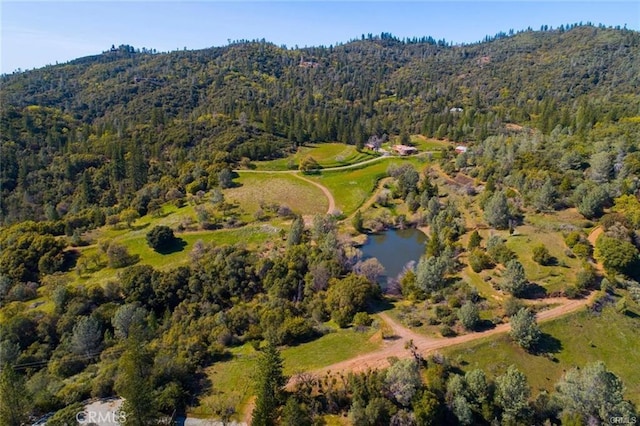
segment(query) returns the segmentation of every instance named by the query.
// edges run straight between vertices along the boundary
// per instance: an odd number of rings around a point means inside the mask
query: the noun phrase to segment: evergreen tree
[[[607,370],[603,362],[599,361],[588,365],[581,369],[575,368],[567,372],[563,378],[556,385],[557,392],[555,398],[562,410],[562,416],[578,416],[584,424],[597,424],[610,421],[611,417],[618,417],[630,419],[635,415],[632,404],[624,400],[624,387],[622,381],[613,373]]]
[[[134,327],[130,332],[126,345],[126,349],[119,361],[119,373],[115,383],[115,389],[120,396],[124,398],[123,410],[126,414],[125,426],[147,426],[155,424],[157,417],[157,411],[154,401],[154,389],[151,375],[153,364],[153,357],[142,338],[142,330]]]
[[[258,368],[256,380],[256,402],[254,410],[252,414],[252,426],[268,426],[275,425],[278,418],[279,409],[283,402],[284,396],[284,390],[283,388],[286,383],[286,378],[283,374],[282,358],[278,350],[274,344],[269,342],[261,354],[258,364]]]
[[[156,226],[150,231],[146,235],[146,240],[148,245],[156,251],[159,252],[166,251],[173,247],[176,242],[176,238],[173,231],[170,227],[163,225],[159,225],[161,226]]]
[[[480,321],[479,311],[476,305],[469,300],[458,310],[458,317],[462,324],[466,330],[474,330]]]
[[[282,418],[280,422],[281,426],[308,426],[312,424],[311,420],[305,406],[294,397],[290,396],[283,408],[282,414]]]
[[[482,239],[477,230],[474,230],[472,234],[470,235],[467,247],[467,250],[471,251],[475,248],[480,247],[480,242],[481,244]]]
[[[357,210],[352,220],[352,224],[354,228],[357,232],[362,233],[364,232],[364,223],[363,216],[360,210]]]
[[[24,379],[10,364],[4,363],[0,368],[0,424],[4,426],[20,426],[26,423],[30,414],[29,410],[31,405]]]
[[[536,208],[542,211],[552,210],[554,206],[556,199],[558,195],[554,185],[551,179],[547,178],[544,184],[539,190],[535,196],[534,204]]]
[[[427,294],[442,287],[444,283],[444,277],[447,267],[447,262],[440,257],[431,256],[433,257],[423,257],[418,264],[416,271],[416,286],[421,290]]]
[[[96,355],[96,351],[98,351],[102,340],[102,332],[99,321],[92,317],[83,316],[79,318],[73,328],[73,332],[71,340],[72,350],[75,354],[87,356],[87,357]]]
[[[136,191],[144,186],[147,181],[147,164],[145,160],[142,145],[139,140],[136,139],[132,144],[133,145],[130,154],[129,173],[134,191]]]

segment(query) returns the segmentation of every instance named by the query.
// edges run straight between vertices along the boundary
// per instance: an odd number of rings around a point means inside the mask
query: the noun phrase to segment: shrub
[[[544,245],[540,244],[535,246],[532,251],[533,255],[533,260],[537,263],[541,265],[549,265],[552,263],[553,259],[548,249]]]
[[[595,288],[597,281],[597,276],[595,272],[592,268],[584,269],[578,272],[576,276],[576,281],[575,286],[577,290],[582,290]]]
[[[585,242],[580,242],[576,244],[572,247],[572,249],[573,253],[578,257],[584,259],[590,258],[593,252],[592,246],[589,243]]]
[[[455,331],[448,325],[444,325],[440,328],[440,332],[443,337],[452,337],[456,335]]]
[[[521,302],[516,298],[511,296],[505,300],[504,306],[505,314],[509,317],[510,317],[516,314],[523,306]]]
[[[573,248],[576,244],[582,240],[582,234],[578,231],[573,231],[571,232],[565,236],[565,240],[564,238],[566,244],[569,248]]]
[[[479,311],[476,305],[470,301],[468,301],[458,310],[458,317],[460,321],[466,330],[474,330],[478,324],[480,320]]]
[[[479,248],[475,248],[469,255],[469,265],[474,272],[478,273],[485,269],[490,269],[493,265],[489,256],[486,252]]]
[[[579,297],[580,295],[580,290],[575,286],[570,285],[565,288],[564,293],[567,298],[571,299],[575,299]]]
[[[511,260],[516,258],[515,254],[512,250],[508,248],[500,236],[494,235],[489,238],[487,242],[487,253],[495,263],[500,263],[505,265]]]
[[[353,319],[353,325],[356,326],[370,326],[372,322],[372,317],[371,319],[370,315],[365,312],[359,312],[357,313],[356,313]]]

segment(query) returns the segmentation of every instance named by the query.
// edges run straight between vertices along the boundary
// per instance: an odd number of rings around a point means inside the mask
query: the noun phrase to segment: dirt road
[[[383,321],[393,330],[395,337],[386,341],[383,348],[322,368],[311,373],[322,375],[329,372],[349,371],[360,372],[370,369],[377,369],[389,367],[389,357],[408,358],[413,356],[406,346],[411,339],[418,352],[424,356],[434,351],[502,333],[509,332],[510,324],[500,324],[493,328],[486,331],[467,334],[451,338],[433,338],[419,334],[405,327],[394,320],[385,313],[379,313],[379,318]],[[574,300],[563,298],[554,298],[544,300],[550,303],[560,303],[560,305],[538,313],[537,318],[539,322],[551,320],[578,310],[589,303],[590,298]],[[294,376],[291,381],[296,381]]]
[[[336,205],[335,200],[332,194],[329,189],[322,185],[305,177],[297,173],[293,175],[302,180],[315,186],[320,189],[328,200],[328,204],[327,214],[333,214],[336,210]]]

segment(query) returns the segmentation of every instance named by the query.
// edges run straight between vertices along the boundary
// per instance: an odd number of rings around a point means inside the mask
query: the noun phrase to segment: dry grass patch
[[[328,201],[320,189],[293,176],[286,174],[254,173],[240,173],[240,177],[235,180],[240,186],[226,190],[224,195],[228,201],[238,203],[242,209],[252,214],[259,210],[261,203],[283,205],[287,206],[297,213],[308,215],[326,213],[328,206]]]

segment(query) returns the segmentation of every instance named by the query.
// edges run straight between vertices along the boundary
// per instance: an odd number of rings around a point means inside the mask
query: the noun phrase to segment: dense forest
[[[204,369],[233,357],[230,350],[247,344],[259,351],[253,424],[323,424],[325,415],[341,415],[356,425],[504,424],[599,424],[613,417],[636,418],[636,409],[624,394],[623,380],[599,362],[568,370],[550,392],[534,393],[524,374],[514,367],[493,378],[480,369],[463,370],[441,354],[391,361],[389,369],[315,378],[302,376],[287,385],[279,348],[308,343],[333,332],[330,326],[367,330],[376,326],[375,309],[388,302],[377,283],[378,265],[362,260],[344,233],[345,224],[357,233],[408,225],[429,227],[426,255],[388,291],[411,302],[431,304],[442,337],[481,329],[480,310],[491,311],[493,326],[508,320],[512,325],[511,338],[524,353],[541,354],[544,344],[534,316],[522,301],[540,290],[526,280],[524,262],[498,235],[479,235],[478,230],[516,231],[530,215],[566,211],[580,218],[554,228],[567,246],[562,255],[576,262],[575,279],[556,291],[556,296],[577,298],[597,292],[595,305],[615,305],[618,313],[631,312],[640,304],[640,33],[626,29],[574,25],[501,34],[474,44],[456,46],[429,38],[399,40],[390,34],[368,35],[337,46],[292,49],[262,41],[240,41],[212,49],[158,53],[123,45],[91,57],[0,77],[0,362],[9,366],[0,373],[0,421],[17,426],[28,418],[60,410],[48,424],[68,424],[87,397],[124,396],[129,424],[146,425],[198,405],[202,396],[215,390]],[[311,144],[339,142],[363,152],[366,141],[391,139],[411,144],[414,135],[451,142],[423,169],[411,164],[390,165],[384,174],[390,186],[375,199],[381,210],[392,205],[391,214],[317,215],[310,221],[285,206],[262,206],[254,221],[287,224],[259,249],[242,244],[193,243],[184,265],[149,265],[108,232],[135,232],[137,219],[162,217],[164,209],[193,205],[200,228],[208,231],[241,228],[247,220],[225,199],[239,173],[255,162],[282,159]],[[506,297],[497,315],[461,272],[467,265],[476,273],[499,270],[494,288]],[[158,226],[144,230],[148,248],[163,255],[181,249],[183,224],[176,227]],[[220,400],[214,406],[216,418],[233,419],[240,401]],[[559,263],[543,245],[532,248],[536,266]],[[82,280],[85,275],[114,270],[100,285]],[[461,176],[476,184],[459,185],[457,194],[442,186]],[[477,208],[484,226],[469,230],[469,212]],[[597,227],[603,235],[592,245],[585,230]],[[455,143],[470,147],[467,152],[454,156]]]
[[[94,206],[105,210],[133,206],[143,214],[149,202],[174,189],[193,193],[216,186],[218,173],[243,158],[256,159],[274,158],[306,142],[338,141],[361,146],[373,135],[421,134],[458,141],[483,141],[487,136],[505,134],[512,123],[539,129],[546,136],[555,130],[584,137],[596,122],[604,125],[637,115],[639,102],[637,94],[639,35],[632,31],[580,26],[569,30],[529,31],[472,45],[448,46],[430,39],[412,42],[402,41],[385,34],[336,46],[291,50],[263,42],[240,42],[221,48],[163,54],[141,53],[128,46],[68,63],[2,77],[2,159],[0,181],[2,192],[0,214],[5,225],[25,220],[48,220],[78,215]]]

